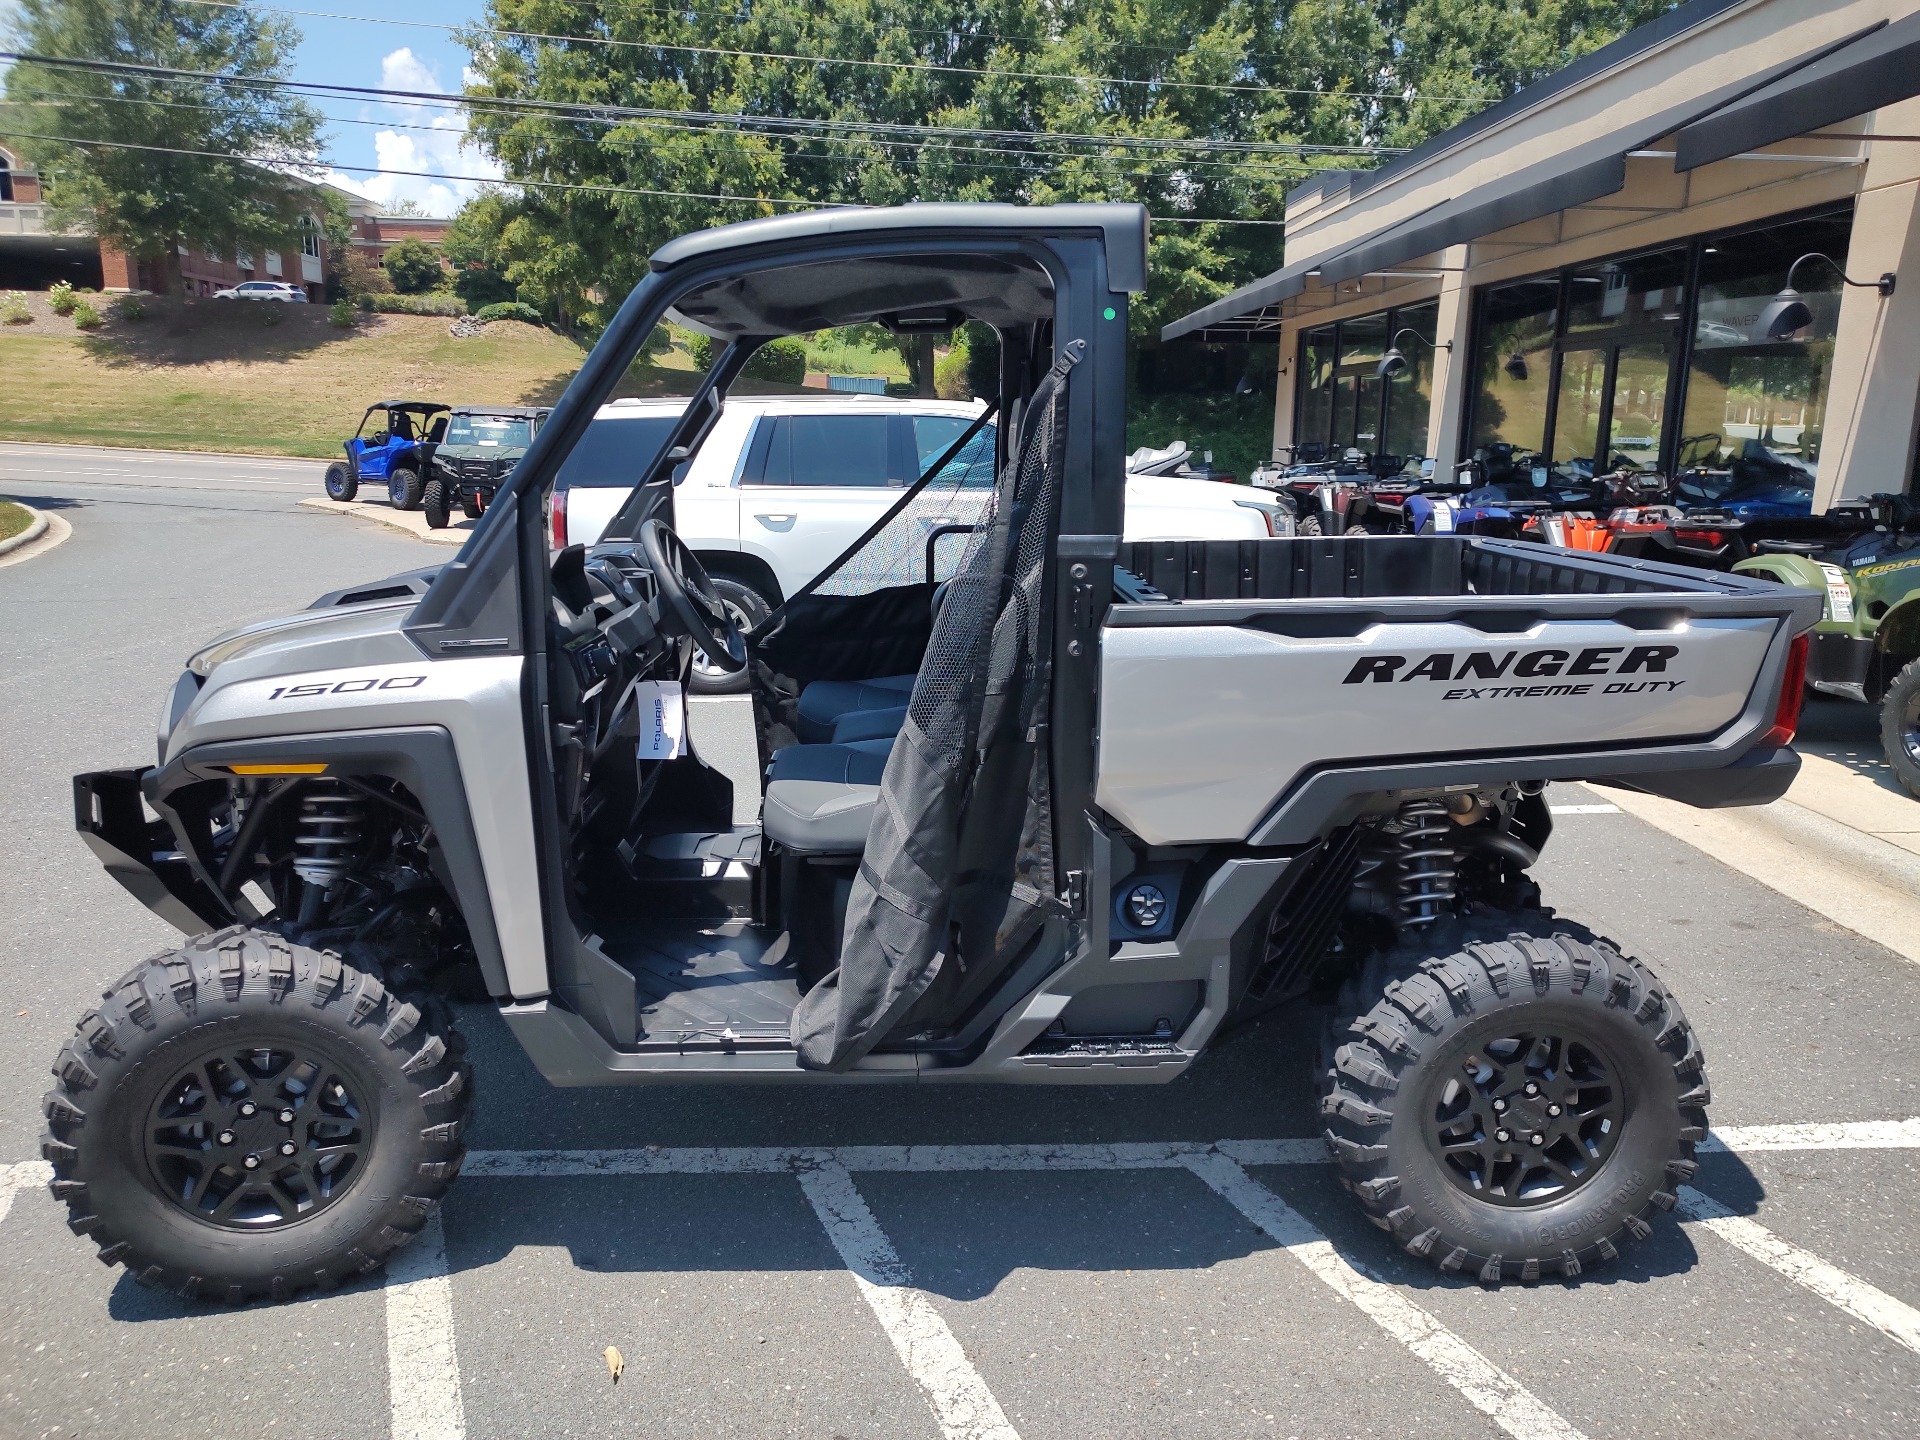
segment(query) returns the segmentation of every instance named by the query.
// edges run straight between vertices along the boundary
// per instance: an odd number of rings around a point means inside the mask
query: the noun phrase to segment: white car
[[[926,467],[953,445],[982,412],[981,403],[837,394],[831,397],[730,398],[711,434],[675,484],[673,525],[710,574],[723,600],[749,629],[826,567],[876,522]],[[549,527],[553,547],[594,543],[627,500],[638,473],[659,453],[684,400],[617,400],[603,407],[565,463],[554,487]],[[1125,513],[1125,539],[1240,539],[1292,534],[1291,513],[1285,505],[1248,487],[1178,477],[1128,475]],[[994,427],[988,426],[949,465],[977,468],[982,495],[992,486]],[[708,692],[744,688],[744,678],[696,664],[694,686]]]
[[[232,287],[214,292],[212,298],[221,299],[272,301],[286,303],[309,303],[305,290],[288,282],[255,280],[244,282]]]

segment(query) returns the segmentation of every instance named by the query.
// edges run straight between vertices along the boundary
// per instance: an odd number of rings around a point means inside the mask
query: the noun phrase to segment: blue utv
[[[344,443],[345,461],[332,463],[325,476],[325,489],[329,498],[343,503],[354,499],[362,483],[384,483],[393,508],[410,511],[420,507],[434,447],[444,438],[451,406],[436,402],[389,400],[376,403],[367,410],[354,437]]]

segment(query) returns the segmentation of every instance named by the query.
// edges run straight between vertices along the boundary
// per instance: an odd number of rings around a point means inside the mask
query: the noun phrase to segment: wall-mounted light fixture
[[[1529,377],[1529,369],[1525,356],[1517,351],[1510,354],[1503,364],[1503,371],[1510,378],[1517,382],[1525,382]]]
[[[1793,286],[1794,273],[1800,264],[1809,260],[1822,260],[1839,272],[1843,284],[1859,288],[1875,288],[1884,299],[1895,292],[1896,274],[1888,271],[1873,281],[1854,280],[1847,276],[1838,262],[1821,252],[1810,252],[1799,257],[1790,265],[1784,286],[1762,311],[1749,333],[1750,340],[1765,341],[1785,339],[1810,324],[1814,317],[1810,305]]]
[[[1451,351],[1454,343],[1450,341],[1436,345],[1410,327],[1405,327],[1396,332],[1391,341],[1389,347],[1376,367],[1376,378],[1393,378],[1405,372],[1409,365],[1407,358],[1398,347],[1400,337],[1410,335],[1437,350]]]

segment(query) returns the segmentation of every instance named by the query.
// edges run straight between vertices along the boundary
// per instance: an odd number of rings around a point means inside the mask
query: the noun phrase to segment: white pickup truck
[[[749,630],[828,565],[885,513],[924,468],[951,447],[982,412],[980,403],[837,394],[827,397],[733,398],[675,487],[674,526],[708,571],[727,605]],[[628,497],[635,476],[654,458],[684,405],[680,399],[628,399],[605,404],[562,469],[550,505],[553,546],[595,542]],[[1249,487],[1170,476],[1128,475],[1125,540],[1262,539],[1293,534],[1291,511],[1282,503]],[[975,471],[982,496],[993,486],[994,433],[989,425],[949,465]],[[698,663],[693,688],[711,693],[744,688],[744,677]]]

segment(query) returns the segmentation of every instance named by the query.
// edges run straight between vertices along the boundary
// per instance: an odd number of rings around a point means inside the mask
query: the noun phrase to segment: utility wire
[[[0,138],[24,139],[119,150],[230,160],[267,167],[314,170],[329,169],[354,174],[377,174],[494,186],[547,189],[674,199],[700,199],[727,203],[798,206],[811,210],[875,208],[858,202],[838,202],[782,198],[545,181],[507,177],[449,175],[437,172],[347,164],[324,157],[308,158],[251,157],[223,152],[0,130]],[[1281,226],[1285,220],[1190,217],[1151,215],[1156,223]],[[297,175],[305,183],[322,183]]]
[[[478,34],[517,39],[765,60],[798,64],[825,64],[909,72],[971,75],[989,78],[1068,82],[1099,87],[1138,87],[1159,90],[1177,89],[1216,92],[1407,101],[1422,98],[1453,100],[1465,97],[1423,97],[1387,92],[1346,92],[1209,82],[1085,76],[1061,72],[1026,72],[924,62],[911,62],[816,55],[796,55],[714,46],[620,39],[474,26],[457,26],[434,22],[322,12],[253,3],[249,0],[182,0],[186,3],[214,8],[246,8],[300,17],[435,30],[455,34]]]
[[[793,130],[920,135],[962,139],[990,139],[1014,142],[1057,141],[1109,147],[1172,151],[1209,150],[1232,154],[1318,156],[1405,154],[1395,147],[1335,146],[1196,138],[1184,139],[1063,132],[1002,130],[871,121],[831,120],[554,101],[483,95],[450,96],[444,93],[230,75],[121,62],[0,52],[0,59],[108,74],[191,81],[227,87],[289,90],[303,93],[433,102],[481,113],[681,120],[766,129],[772,134]]]

